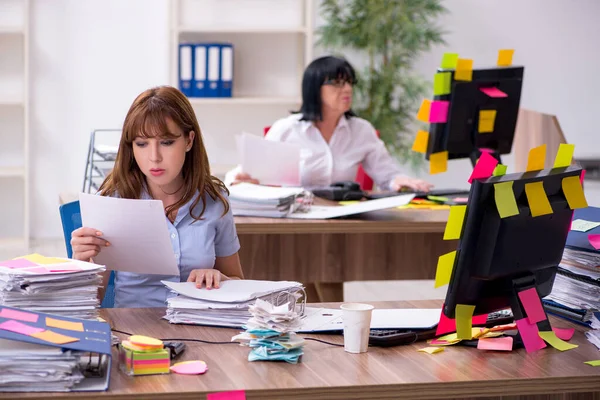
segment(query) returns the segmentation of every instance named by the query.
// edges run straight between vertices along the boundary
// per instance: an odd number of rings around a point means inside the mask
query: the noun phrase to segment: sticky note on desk
[[[557,337],[562,340],[567,341],[568,341],[573,337],[575,330],[574,328],[552,328]]]
[[[0,317],[9,319],[18,320],[26,322],[30,322],[34,323],[37,322],[39,317],[38,314],[35,314],[27,312],[5,308],[0,311]]]
[[[488,153],[487,152],[483,152],[480,157],[475,166],[467,183],[472,183],[473,179],[486,179],[492,176],[495,169],[498,164],[498,160]]]
[[[571,230],[582,232],[586,232],[599,226],[600,226],[600,223],[596,222],[588,221],[581,219],[577,219],[573,221],[571,226]]]
[[[456,53],[445,53],[442,58],[441,65],[439,66],[443,69],[455,69],[457,65],[459,55]]]
[[[42,328],[35,327],[13,320],[7,320],[0,324],[0,329],[28,336],[32,336],[37,333],[43,332],[45,330]]]
[[[449,106],[449,101],[437,100],[431,103],[430,113],[429,118],[429,122],[434,123],[447,123],[447,117]]]
[[[444,348],[442,347],[428,347],[424,348],[418,349],[419,352],[425,352],[429,354],[433,354],[438,353],[444,351]]]
[[[536,351],[546,347],[546,344],[539,335],[537,324],[530,324],[527,318],[522,318],[522,319],[515,321],[517,325],[518,330],[521,337],[526,350],[528,353]]]
[[[530,149],[528,157],[528,161],[526,169],[527,172],[532,171],[536,171],[543,170],[545,166],[546,148],[546,144]]]
[[[457,338],[463,340],[463,339],[468,340],[472,339],[473,335],[472,330],[472,319],[475,308],[475,306],[471,305],[467,305],[457,304],[455,310],[456,322],[457,334]]]
[[[563,178],[562,182],[562,186],[563,192],[571,209],[585,208],[588,207],[587,201],[585,197],[579,176],[572,176]]]
[[[505,218],[519,214],[519,210],[518,208],[513,190],[513,180],[508,182],[503,182],[494,184],[494,193],[496,206],[498,210],[499,214],[501,218]]]
[[[588,240],[591,245],[597,250],[600,250],[600,234],[589,234],[588,236]]]
[[[574,153],[575,145],[573,144],[567,144],[563,143],[559,145],[553,168],[567,167],[571,165],[572,159]]]
[[[518,292],[518,296],[525,311],[528,319],[531,324],[546,320],[547,318],[540,299],[537,289],[534,287],[529,289]]]
[[[573,349],[578,347],[578,345],[568,343],[562,340],[557,337],[555,332],[551,331],[539,331],[539,336],[546,342],[556,349],[562,351]]]
[[[63,344],[80,341],[78,340],[80,339],[60,334],[53,331],[48,330],[44,330],[43,332],[36,333],[29,335],[38,339],[57,344]]]
[[[472,81],[473,63],[473,59],[460,59],[460,57],[457,61],[456,67],[454,75],[454,79],[457,81]]]
[[[423,100],[418,112],[417,117],[418,120],[424,122],[429,122],[429,118],[431,109],[431,101],[427,99],[423,99]]]
[[[418,130],[412,148],[413,151],[421,153],[426,153],[428,144],[429,137],[429,133],[423,130]]]
[[[550,204],[544,189],[542,181],[525,184],[525,190],[529,205],[532,217],[535,217],[552,213],[553,211]]]
[[[430,174],[434,174],[446,172],[447,170],[448,155],[448,151],[441,151],[443,152],[434,153],[430,155]]]
[[[83,332],[84,331],[84,327],[82,322],[76,322],[68,321],[47,317],[46,318],[46,326],[68,330]]]
[[[589,361],[583,363],[590,365],[591,366],[597,367],[595,366],[600,366],[600,360],[592,360],[594,361]]]
[[[503,50],[499,50],[498,54],[497,65],[500,66],[511,66],[512,64],[512,60],[514,53],[514,49],[501,49]]]
[[[433,90],[434,95],[445,95],[450,94],[451,90],[451,72],[439,72],[434,75]]]
[[[449,284],[455,260],[456,256],[456,251],[452,251],[452,252],[442,255],[439,257],[437,266],[434,286],[435,288],[440,287],[444,285]]]
[[[481,350],[487,350],[508,351],[512,351],[513,347],[513,339],[511,336],[492,338],[479,338],[477,348]]]
[[[207,400],[246,400],[245,391],[243,390],[239,390],[237,391],[233,391],[214,393],[207,394]]]

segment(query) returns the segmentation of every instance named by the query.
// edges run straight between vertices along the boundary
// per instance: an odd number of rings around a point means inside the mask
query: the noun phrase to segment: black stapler
[[[365,193],[360,189],[360,185],[358,183],[351,181],[343,181],[334,183],[327,187],[314,188],[310,190],[315,196],[330,200],[336,201],[359,200],[365,197]]]

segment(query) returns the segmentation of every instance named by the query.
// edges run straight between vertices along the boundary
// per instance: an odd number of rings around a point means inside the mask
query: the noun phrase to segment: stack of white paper
[[[80,261],[65,259],[51,259],[37,255],[33,255],[21,258],[0,262],[0,305],[76,318],[89,319],[97,319],[99,302],[97,296],[98,288],[102,281],[100,273],[105,270],[104,266]]]
[[[301,188],[271,187],[246,183],[240,183],[230,187],[229,201],[234,215],[267,217],[276,218],[285,217],[296,211],[307,211],[312,203],[312,194]]]
[[[233,327],[240,328],[251,318],[250,307],[258,298],[266,299],[275,304],[285,304],[300,297],[300,293],[303,289],[302,284],[296,282],[280,281],[228,280],[221,283],[220,288],[216,289],[197,288],[193,282],[162,282],[179,296],[168,299],[168,306],[165,318],[172,323],[196,324],[203,325]]]

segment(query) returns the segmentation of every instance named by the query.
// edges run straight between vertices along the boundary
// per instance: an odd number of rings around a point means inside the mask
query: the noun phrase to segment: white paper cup
[[[374,306],[368,304],[356,303],[346,303],[339,306],[342,310],[342,316],[344,327],[344,348],[346,352],[353,353],[363,353],[368,351],[368,345],[371,317]]]

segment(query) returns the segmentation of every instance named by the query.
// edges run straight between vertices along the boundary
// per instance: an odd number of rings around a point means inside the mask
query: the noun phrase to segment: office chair
[[[73,250],[70,242],[71,238],[71,233],[82,226],[80,206],[79,201],[74,201],[61,205],[59,208],[68,258],[72,258]],[[106,288],[105,294],[101,304],[102,308],[114,308],[114,271],[111,270],[108,284]]]
[[[362,166],[363,165],[359,165],[355,179],[355,182],[357,182],[362,190],[368,191],[373,189],[374,183],[371,177],[367,175]],[[271,126],[265,126],[264,129],[264,136],[266,136]],[[376,131],[378,137],[380,136],[378,131]]]

